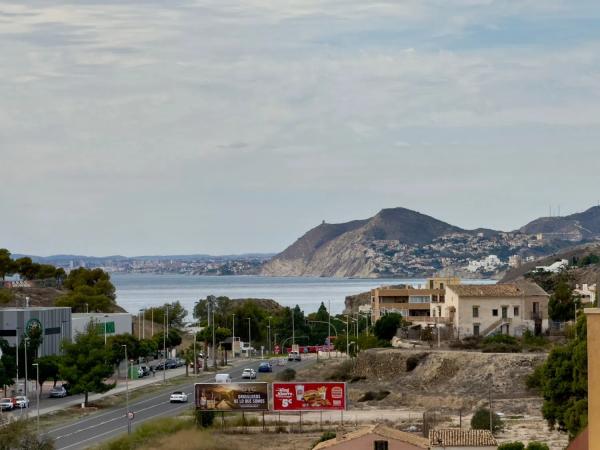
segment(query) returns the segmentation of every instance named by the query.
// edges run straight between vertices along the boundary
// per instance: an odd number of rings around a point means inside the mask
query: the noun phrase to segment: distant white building
[[[581,302],[585,304],[592,303],[596,300],[596,284],[592,285],[584,284],[581,285],[577,284],[574,290],[573,293],[581,298]]]
[[[523,260],[521,256],[519,255],[513,255],[509,257],[508,265],[512,268],[517,268],[521,267]]]
[[[492,272],[496,270],[503,265],[502,261],[500,259],[497,255],[490,255],[482,259],[475,261],[471,260],[467,266],[466,270],[472,273],[481,272]]]
[[[569,264],[568,260],[564,259],[562,259],[562,260],[554,262],[554,263],[548,266],[536,266],[535,270],[538,271],[543,272],[547,272],[556,273],[564,269],[568,268]]]

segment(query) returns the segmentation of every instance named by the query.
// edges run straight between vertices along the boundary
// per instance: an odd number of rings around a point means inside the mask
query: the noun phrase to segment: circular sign
[[[26,336],[31,337],[32,334],[39,336],[40,336],[44,333],[42,333],[43,329],[42,324],[39,319],[35,318],[30,318],[26,324],[25,328],[25,332]]]
[[[275,354],[279,354],[280,353],[280,349],[279,345],[275,345],[274,350]]]
[[[129,420],[133,420],[135,416],[134,412],[133,411],[129,411],[127,414],[127,416]]]

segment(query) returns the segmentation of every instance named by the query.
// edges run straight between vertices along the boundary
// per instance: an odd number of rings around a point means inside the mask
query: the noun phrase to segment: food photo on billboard
[[[201,410],[224,411],[269,411],[269,394],[268,384],[263,382],[241,382],[239,383],[197,383],[195,386],[195,397],[196,409]]]
[[[346,384],[335,382],[293,382],[291,383],[273,383],[273,405],[275,411],[299,411],[308,410],[317,411],[346,410]]]

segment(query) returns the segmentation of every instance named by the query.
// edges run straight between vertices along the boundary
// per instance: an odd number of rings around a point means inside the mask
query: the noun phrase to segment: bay
[[[382,285],[399,284],[423,284],[425,279],[402,280],[398,279],[355,279],[308,277],[219,276],[194,276],[174,274],[128,274],[112,273],[111,279],[116,288],[118,304],[129,312],[135,314],[141,309],[179,300],[190,313],[195,302],[210,295],[225,296],[232,298],[265,298],[272,299],[285,306],[293,307],[298,304],[306,314],[317,310],[322,301],[327,305],[330,300],[332,313],[337,314],[343,312],[345,296],[361,293]]]

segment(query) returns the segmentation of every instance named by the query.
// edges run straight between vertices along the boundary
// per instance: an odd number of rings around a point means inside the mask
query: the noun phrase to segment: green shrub
[[[468,350],[473,349],[477,349],[481,347],[481,341],[482,343],[481,337],[475,336],[468,336],[460,340],[451,341],[450,346],[451,348],[460,349],[466,349]]]
[[[313,446],[313,448],[320,443],[328,440],[335,439],[337,435],[336,434],[335,432],[331,431],[325,431],[321,436],[318,441],[315,442]]]
[[[521,346],[517,343],[518,344],[496,343],[490,343],[488,344],[484,344],[482,348],[482,352],[487,353],[518,353],[522,351]]]
[[[523,345],[532,348],[544,348],[548,346],[549,342],[543,335],[537,336],[529,330],[526,330],[522,338]]]
[[[296,372],[295,370],[290,368],[286,368],[286,369],[278,373],[275,378],[280,381],[290,381],[294,380],[296,376]]]
[[[490,344],[496,344],[498,343],[512,345],[518,345],[518,340],[514,337],[509,335],[501,334],[496,334],[487,337],[483,339],[483,345]]]
[[[198,427],[205,428],[212,426],[214,422],[216,414],[214,411],[206,411],[196,410],[195,415],[195,422]]]
[[[498,448],[498,450],[525,450],[525,445],[521,442],[509,442],[511,443],[507,443],[501,444]]]
[[[538,442],[530,442],[527,447],[527,450],[549,450],[549,448],[547,444]]]
[[[189,420],[184,420],[174,417],[172,418],[166,418],[149,421],[141,424],[129,435],[124,436],[111,441],[99,447],[102,450],[133,450],[147,447],[149,443],[153,442],[162,437],[173,434],[181,430],[190,428],[194,424]]]
[[[471,420],[471,428],[475,429],[490,430],[490,410],[485,408],[481,408],[476,411]],[[503,429],[503,423],[500,417],[496,413],[492,413],[492,430],[494,433]]]
[[[539,365],[534,369],[533,373],[529,374],[526,379],[526,385],[528,389],[541,389],[542,385],[543,377],[543,365]]]

